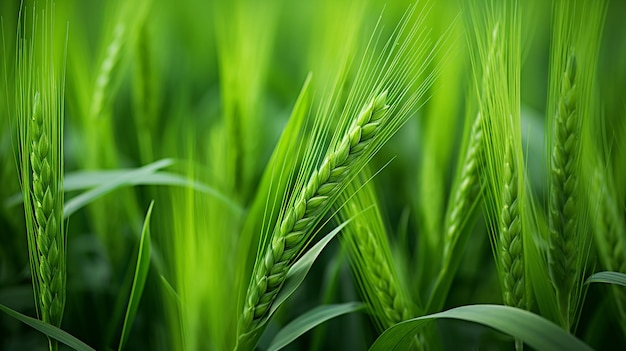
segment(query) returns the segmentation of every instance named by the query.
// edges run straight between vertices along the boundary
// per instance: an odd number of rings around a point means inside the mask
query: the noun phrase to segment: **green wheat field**
[[[626,350],[626,2],[621,0],[300,0],[1,0],[0,11],[0,350],[373,350]]]

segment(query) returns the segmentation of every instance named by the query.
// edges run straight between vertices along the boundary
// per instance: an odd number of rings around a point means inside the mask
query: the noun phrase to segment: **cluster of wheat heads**
[[[37,312],[41,320],[57,327],[61,325],[65,306],[66,294],[66,237],[65,233],[63,181],[64,169],[63,153],[64,79],[64,63],[60,63],[53,49],[53,6],[49,2],[42,8],[26,8],[22,18],[23,24],[22,30],[18,32],[15,82],[16,90],[15,102],[18,130],[19,152],[19,166],[26,219],[30,262]],[[57,341],[50,338],[50,350],[57,349]]]
[[[484,13],[473,11],[472,18],[481,30],[476,31],[478,48],[475,72],[482,66],[483,77],[476,90],[481,92],[479,107],[485,133],[484,175],[487,186],[485,210],[505,305],[531,310],[537,291],[541,313],[558,322],[569,332],[576,324],[583,294],[583,283],[590,244],[587,223],[589,204],[580,183],[589,175],[582,165],[581,143],[584,128],[593,110],[591,106],[593,81],[591,77],[595,67],[599,31],[602,26],[604,6],[601,2],[594,6],[572,6],[566,2],[555,2],[553,23],[554,27],[551,91],[552,107],[548,109],[550,128],[550,182],[548,207],[549,235],[538,236],[537,210],[526,175],[523,152],[519,87],[521,70],[520,7],[518,3],[493,5]],[[585,36],[574,30],[573,14],[578,11],[589,13],[591,20]],[[582,69],[572,47],[583,48],[585,62]],[[542,278],[549,279],[554,290],[542,290]],[[516,349],[522,349],[522,343],[517,340]],[[546,301],[553,301],[552,307],[546,307]],[[579,89],[583,80],[588,87]]]

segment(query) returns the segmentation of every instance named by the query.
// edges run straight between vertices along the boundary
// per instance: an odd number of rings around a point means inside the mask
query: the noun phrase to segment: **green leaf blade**
[[[402,322],[390,328],[381,335],[371,347],[369,351],[388,350],[402,350],[407,348],[416,332],[429,321],[442,318],[462,320],[480,324],[490,327],[522,341],[537,350],[592,350],[590,347],[560,327],[544,318],[527,311],[512,307],[499,305],[468,305]]]
[[[127,308],[118,350],[122,350],[129,336],[135,318],[145,285],[150,266],[151,249],[150,238],[150,222],[154,201],[149,206],[145,219],[142,230],[135,273],[129,301]]]
[[[604,271],[606,272],[598,272],[594,274],[586,280],[585,284],[596,283],[604,283],[617,285],[626,286],[626,274],[618,272]]]
[[[361,310],[366,306],[359,302],[347,302],[349,303],[326,305],[319,306],[301,315],[285,326],[273,339],[267,351],[278,351],[304,334],[319,325],[333,318]]]
[[[95,351],[95,349],[68,333],[59,328],[46,323],[37,319],[24,315],[5,306],[0,303],[0,310],[12,317],[28,325],[49,337],[62,343],[77,351]]]

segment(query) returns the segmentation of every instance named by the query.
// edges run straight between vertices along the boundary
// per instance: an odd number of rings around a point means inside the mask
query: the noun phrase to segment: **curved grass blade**
[[[64,212],[65,217],[69,216],[96,199],[101,197],[112,191],[124,186],[133,185],[186,185],[191,186],[198,190],[215,196],[229,206],[238,213],[242,212],[241,208],[231,200],[211,187],[195,182],[190,182],[181,177],[176,176],[168,173],[155,173],[159,170],[171,165],[175,162],[170,159],[164,159],[142,167],[122,173],[106,182],[100,183],[97,187],[92,189],[77,196],[66,202]],[[80,180],[83,185],[87,183],[83,180]]]
[[[278,351],[304,334],[319,325],[333,318],[346,314],[352,313],[364,309],[365,305],[359,302],[348,302],[348,303],[319,306],[303,314],[292,321],[276,334],[267,350],[270,351]]]
[[[28,325],[49,337],[54,339],[78,351],[96,351],[93,348],[61,329],[34,318],[24,315],[5,306],[0,303],[0,310],[12,317]]]
[[[152,201],[148,209],[143,226],[139,248],[136,268],[128,305],[125,316],[118,350],[122,350],[132,328],[132,327],[142,295],[150,266],[151,245],[150,242],[150,220],[154,203],[154,201]]]
[[[153,185],[162,186],[173,186],[190,187],[198,191],[215,197],[221,200],[232,208],[237,213],[243,212],[243,208],[214,188],[201,182],[190,180],[177,174],[166,172],[154,172],[130,179],[121,186]],[[65,174],[64,185],[65,192],[78,191],[93,188],[104,185],[114,179],[126,178],[127,173],[138,171],[135,169],[119,169],[115,170],[95,171],[84,171]],[[19,193],[5,199],[4,206],[8,208],[22,203],[23,199],[22,194]]]
[[[263,326],[272,316],[276,311],[296,290],[302,283],[316,259],[329,242],[350,222],[348,220],[337,227],[318,242],[296,261],[287,273],[283,286],[278,293],[274,302],[271,308],[264,318],[259,327],[244,335],[244,342],[251,340],[256,343],[257,338],[253,337],[264,330]],[[238,345],[237,348],[247,346],[253,349],[255,345]]]
[[[270,311],[269,315],[272,315],[285,300],[291,296],[304,280],[313,264],[319,255],[326,246],[351,220],[347,220],[328,234],[306,252],[301,258],[296,261],[288,272],[283,287],[277,296],[275,302]]]
[[[594,274],[586,280],[585,284],[596,283],[604,283],[617,285],[626,286],[626,274],[617,272],[606,271],[604,272],[599,272]]]
[[[469,321],[487,326],[512,336],[537,350],[592,350],[589,346],[555,324],[542,317],[527,311],[512,307],[500,305],[468,305],[438,313],[416,318],[397,324],[386,331],[377,339],[369,351],[388,350],[404,350],[408,348],[418,330],[433,320],[442,318]]]
[[[128,184],[133,179],[138,179],[148,174],[154,173],[158,170],[172,165],[174,161],[170,159],[163,159],[129,172],[111,180],[91,190],[77,196],[65,203],[64,214],[67,217],[74,213],[79,209],[98,198],[120,187]]]

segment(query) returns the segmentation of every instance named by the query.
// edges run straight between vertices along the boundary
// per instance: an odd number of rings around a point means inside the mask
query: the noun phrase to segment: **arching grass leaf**
[[[319,306],[303,314],[295,319],[283,328],[273,339],[267,351],[276,351],[281,349],[315,327],[333,318],[361,310],[366,306],[359,302],[350,302],[348,303]]]
[[[24,315],[5,306],[0,303],[0,310],[12,317],[28,325],[46,335],[78,351],[96,351],[93,348],[61,329],[34,318]]]
[[[531,347],[538,350],[592,350],[590,347],[560,327],[544,318],[530,312],[512,307],[499,305],[468,305],[442,312],[412,319],[395,325],[384,332],[375,342],[369,351],[388,350],[406,350],[419,330],[433,320],[442,318],[462,320],[481,324],[495,329],[522,341]]]
[[[147,212],[143,226],[139,248],[137,261],[133,283],[130,294],[130,298],[128,303],[118,350],[122,350],[127,340],[134,321],[144,288],[150,266],[151,245],[150,240],[150,220],[154,203],[152,201]]]
[[[596,283],[602,283],[613,284],[617,285],[626,286],[626,274],[617,272],[604,271],[606,272],[599,272],[594,274],[586,280],[585,284]]]

